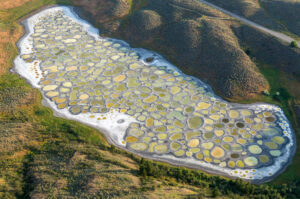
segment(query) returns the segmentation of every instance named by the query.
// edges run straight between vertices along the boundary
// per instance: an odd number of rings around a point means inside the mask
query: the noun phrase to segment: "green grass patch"
[[[288,119],[292,121],[293,119],[291,107],[289,106],[289,102],[292,98],[292,95],[287,91],[288,90],[281,85],[283,85],[281,81],[280,80],[280,75],[282,72],[275,68],[270,66],[268,66],[262,63],[258,64],[260,72],[264,75],[264,76],[267,80],[270,86],[269,97],[266,98],[268,102],[279,105],[284,111],[284,112],[288,118]]]
[[[108,146],[105,136],[94,129],[78,122],[64,119],[60,118],[53,117],[53,113],[51,109],[41,106],[43,105],[35,106],[34,111],[35,116],[32,118],[41,125],[44,127],[41,133],[47,134],[51,134],[55,135],[59,132],[58,136],[64,139],[88,143],[95,145],[104,146]]]

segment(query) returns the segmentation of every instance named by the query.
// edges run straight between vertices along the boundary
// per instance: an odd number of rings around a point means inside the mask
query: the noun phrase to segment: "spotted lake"
[[[105,134],[109,141],[118,146],[132,152],[149,158],[168,162],[178,165],[201,169],[210,172],[249,180],[259,183],[270,180],[283,170],[289,162],[294,152],[295,144],[294,135],[287,119],[280,108],[276,106],[265,104],[240,105],[227,102],[214,94],[208,85],[195,78],[184,74],[158,54],[142,49],[133,49],[125,42],[99,36],[98,31],[89,24],[78,17],[71,7],[53,7],[40,12],[23,21],[27,33],[18,43],[20,54],[15,60],[14,70],[29,81],[33,86],[40,89],[44,97],[44,104],[51,107],[58,116],[79,121],[99,129]]]

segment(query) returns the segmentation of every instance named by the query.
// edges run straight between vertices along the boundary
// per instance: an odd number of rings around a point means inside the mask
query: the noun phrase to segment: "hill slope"
[[[215,4],[236,14],[240,15],[253,21],[257,23],[268,27],[275,30],[286,32],[290,32],[300,37],[300,31],[299,16],[298,11],[300,7],[300,2],[297,0],[236,0],[230,0],[226,1],[218,0],[207,0],[207,1]]]

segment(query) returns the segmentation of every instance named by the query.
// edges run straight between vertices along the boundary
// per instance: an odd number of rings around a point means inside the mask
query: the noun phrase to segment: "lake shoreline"
[[[157,156],[155,157],[145,154],[139,153],[135,151],[129,149],[123,146],[120,146],[120,143],[115,142],[111,137],[110,133],[106,130],[96,125],[90,124],[88,122],[82,121],[78,119],[71,118],[61,113],[54,108],[53,109],[53,105],[50,105],[50,101],[43,95],[44,99],[43,100],[43,105],[49,107],[54,111],[54,115],[68,119],[76,120],[80,122],[93,127],[103,132],[106,137],[110,143],[116,145],[116,146],[133,153],[146,158],[160,161],[169,163],[173,165],[180,166],[202,170],[209,173],[215,174],[226,175],[226,176],[234,179],[235,177],[229,175],[227,176],[225,172],[216,171],[216,170],[208,168],[204,166],[197,165],[197,166],[190,163],[183,163],[179,161],[169,159]],[[289,159],[282,168],[269,178],[267,177],[263,178],[263,180],[251,180],[251,182],[255,184],[259,184],[270,181],[284,171],[286,167],[290,164],[293,157],[291,154],[294,154],[296,149],[295,140],[295,136],[293,132],[290,134],[293,138],[293,146],[290,152]],[[20,43],[22,43],[22,39],[27,37],[30,33],[28,25],[25,20],[21,22],[24,28],[24,34],[18,42],[17,45],[20,53]],[[35,15],[35,14],[47,9],[57,7],[62,7],[57,5],[49,6],[40,9],[34,12],[31,16]],[[68,7],[72,13],[73,12],[74,16],[78,16],[73,7]],[[158,55],[158,60],[164,60],[163,57],[155,53],[151,55],[153,56]],[[251,106],[263,105],[260,103],[251,104]],[[16,70],[16,66],[14,66],[14,72],[20,73],[20,71]],[[148,56],[147,54],[141,57],[142,60]],[[31,81],[28,82],[38,89],[39,87],[33,85]],[[140,53],[141,56],[141,50],[133,49]],[[120,41],[122,40],[117,40],[111,39],[114,41]],[[208,87],[209,90],[213,90],[209,86]],[[244,105],[244,107],[249,107],[249,105]],[[239,107],[243,107],[243,106],[239,104]],[[181,69],[175,68],[179,71]],[[126,42],[122,41],[129,46]],[[29,80],[25,77],[26,81]],[[90,25],[87,21],[86,23]]]

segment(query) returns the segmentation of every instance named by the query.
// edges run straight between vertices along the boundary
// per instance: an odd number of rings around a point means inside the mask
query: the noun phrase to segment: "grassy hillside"
[[[300,8],[300,1],[296,0],[277,0],[273,1],[269,0],[261,0],[260,3],[261,7],[273,18],[286,27],[287,30],[296,35],[299,40],[300,32],[300,26],[299,22],[300,18],[298,11]]]
[[[0,143],[0,198],[145,198],[294,198],[300,197],[298,181],[294,180],[288,184],[278,186],[273,184],[258,186],[235,180],[209,175],[198,171],[171,166],[167,164],[145,160],[109,145],[104,137],[100,132],[76,122],[54,117],[51,110],[41,105],[42,97],[38,90],[33,88],[17,75],[9,72],[13,60],[17,53],[16,42],[23,33],[23,29],[18,23],[24,16],[45,6],[57,3],[72,4],[72,1],[37,0],[21,1],[8,1],[15,3],[11,4],[6,0],[0,2],[8,6],[0,8]],[[139,4],[132,1],[131,8],[137,9],[145,3]],[[293,169],[287,171],[292,174],[297,172]]]
[[[275,30],[283,32],[292,36],[299,40],[300,31],[299,16],[298,11],[300,7],[300,2],[297,0],[230,0],[226,1],[218,0],[207,0],[207,1],[215,4],[234,13],[249,19],[257,23]]]

